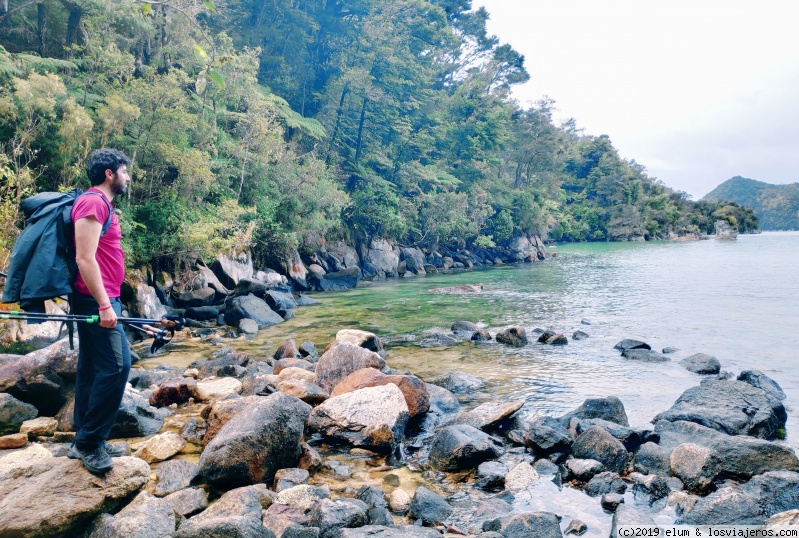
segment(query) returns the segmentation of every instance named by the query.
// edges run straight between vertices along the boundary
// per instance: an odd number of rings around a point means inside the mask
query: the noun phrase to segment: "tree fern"
[[[0,79],[9,79],[13,77],[21,75],[22,73],[14,63],[11,54],[6,51],[7,50],[0,45]]]
[[[323,139],[326,135],[326,131],[319,121],[311,118],[304,117],[292,109],[287,101],[276,95],[264,92],[266,99],[273,103],[278,114],[279,119],[289,128],[298,129],[316,139]]]
[[[22,64],[29,69],[40,73],[49,72],[53,72],[71,70],[77,70],[78,66],[72,61],[49,57],[41,57],[37,55],[28,53],[20,53],[15,56]]]

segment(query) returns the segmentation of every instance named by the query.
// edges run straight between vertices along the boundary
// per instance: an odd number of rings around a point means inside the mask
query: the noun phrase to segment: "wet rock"
[[[440,538],[441,534],[436,529],[420,527],[415,525],[406,525],[393,527],[369,525],[354,529],[350,529],[346,528],[341,530],[340,538]]]
[[[560,418],[560,422],[567,423],[571,417],[575,417],[582,419],[601,419],[625,426],[629,426],[628,419],[623,404],[620,399],[614,396],[610,396],[605,398],[587,398],[581,406]]]
[[[389,384],[377,387],[370,387],[343,394],[329,399],[313,410],[308,421],[309,428],[329,436],[344,440],[355,446],[382,451],[392,451],[401,440],[409,417],[408,408],[403,394],[396,385]]]
[[[516,347],[522,347],[527,345],[528,341],[524,327],[516,326],[499,331],[495,337],[497,342]]]
[[[188,461],[176,459],[164,462],[160,464],[156,467],[156,478],[157,482],[155,490],[155,495],[161,497],[166,496],[191,486],[198,478],[200,474],[200,469],[198,465]]]
[[[357,370],[338,383],[330,395],[333,397],[362,388],[380,386],[391,383],[397,386],[403,394],[411,417],[427,412],[430,406],[428,392],[424,382],[414,375],[386,375],[373,367]]]
[[[500,443],[480,430],[468,425],[460,424],[444,428],[437,433],[433,441],[430,452],[430,461],[434,468],[444,471],[452,471],[475,468],[484,461],[495,459],[505,452]]]
[[[322,459],[318,452],[311,447],[306,443],[301,443],[302,454],[297,465],[298,467],[306,470],[312,474],[319,470],[322,465]]]
[[[657,475],[643,475],[639,473],[632,473],[628,476],[634,481],[632,491],[637,504],[647,504],[651,506],[656,502],[667,497],[671,491],[665,479]]]
[[[542,342],[548,345],[554,345],[559,346],[568,344],[568,340],[566,336],[561,333],[557,333],[549,336]]]
[[[667,346],[662,349],[662,353],[665,354],[670,354],[679,351],[679,348],[678,348],[671,346]]]
[[[497,461],[488,461],[482,463],[478,466],[476,478],[476,485],[482,489],[487,490],[504,487],[505,482],[505,477],[508,473],[508,468],[503,464]]]
[[[438,413],[446,414],[457,413],[460,408],[460,404],[454,394],[445,388],[429,383],[425,383],[428,393],[430,401],[431,409],[435,409]]]
[[[485,329],[481,329],[471,334],[470,340],[476,342],[486,342],[492,340],[490,333]]]
[[[49,437],[53,435],[57,429],[58,423],[55,419],[48,417],[38,417],[38,418],[27,420],[21,424],[19,432],[26,435],[31,439],[34,439],[39,436],[45,436]]]
[[[699,498],[698,496],[687,493],[683,491],[671,491],[667,500],[667,507],[674,509],[675,513],[678,517],[692,510]]]
[[[351,267],[337,271],[330,272],[323,275],[317,274],[312,274],[309,279],[309,283],[316,289],[320,291],[342,291],[356,287],[363,277],[361,269],[357,267]]]
[[[219,307],[213,306],[199,306],[186,309],[183,317],[199,321],[205,321],[216,320],[220,313]]]
[[[195,389],[194,397],[200,401],[211,402],[223,399],[233,394],[238,394],[242,388],[242,384],[239,380],[229,377],[215,378],[217,377],[210,377],[197,382]]]
[[[320,358],[316,365],[317,384],[328,391],[332,391],[335,386],[353,372],[363,368],[374,368],[378,370],[385,368],[385,360],[375,352],[348,342],[343,342],[327,350]]]
[[[291,311],[297,308],[297,303],[291,294],[273,290],[269,290],[264,293],[263,299],[266,303],[274,312],[283,317],[285,317],[287,312]]]
[[[328,487],[322,487],[303,484],[279,491],[275,502],[279,504],[285,505],[301,513],[309,512],[321,500],[329,499],[330,493]]]
[[[149,463],[154,463],[166,460],[179,453],[187,444],[186,440],[174,432],[166,432],[148,439],[136,453],[136,456]]]
[[[12,449],[19,448],[26,446],[28,442],[28,435],[21,433],[12,434],[0,437],[0,450]]]
[[[147,538],[157,536],[169,536],[176,529],[176,518],[171,506],[168,502],[154,497],[146,492],[141,492],[132,502],[115,515],[101,514],[92,524],[87,533],[88,538]]]
[[[461,372],[456,371],[438,377],[432,380],[432,384],[442,387],[455,394],[466,394],[481,390],[485,387],[485,382],[481,379],[475,376]]]
[[[62,533],[71,533],[100,513],[113,511],[146,485],[150,476],[149,466],[142,460],[130,457],[114,458],[114,468],[101,479],[89,473],[78,460],[51,457],[31,460],[13,465],[0,465],[0,527],[8,536],[50,536]]]
[[[681,479],[688,491],[700,493],[705,492],[712,488],[713,481],[720,471],[720,463],[712,449],[693,443],[683,443],[673,450],[670,457],[670,468],[673,475]]]
[[[778,383],[764,374],[764,373],[758,370],[746,370],[741,372],[737,378],[737,380],[747,383],[766,392],[768,396],[778,400],[785,400],[786,396]]]
[[[526,400],[518,400],[505,403],[490,402],[480,405],[471,411],[463,414],[457,419],[459,423],[467,424],[476,428],[488,431],[492,429],[518,411],[524,404]]]
[[[787,417],[785,408],[781,401],[772,397],[763,390],[741,381],[731,380],[705,379],[698,387],[689,388],[681,395],[670,409],[657,415],[652,421],[688,421],[697,423],[731,435],[743,434],[766,439],[773,437],[778,429],[784,428]]]
[[[417,275],[425,275],[426,273],[424,268],[425,262],[425,258],[421,250],[415,247],[410,248],[400,248],[401,260],[405,262],[407,270]]]
[[[233,289],[242,279],[248,278],[252,278],[254,271],[252,259],[249,252],[244,252],[234,255],[219,255],[211,264],[209,268],[221,283],[223,285],[229,289]]]
[[[596,475],[587,483],[585,491],[589,496],[596,497],[609,493],[615,493],[622,494],[627,490],[627,485],[617,473],[606,471]]]
[[[421,347],[429,348],[436,347],[447,347],[459,345],[462,341],[452,336],[436,330],[428,333],[422,338],[415,343]]]
[[[319,501],[311,512],[310,525],[319,528],[319,538],[333,538],[338,537],[342,528],[357,528],[366,524],[368,507],[363,502],[356,499],[340,498],[335,500],[325,499]]]
[[[296,466],[302,452],[300,444],[304,429],[304,425],[312,409],[297,398],[276,393],[260,400],[235,415],[206,446],[200,459],[200,467],[207,482],[217,487],[228,487],[271,480],[278,469]]]
[[[258,324],[255,320],[248,318],[242,318],[238,323],[237,327],[240,333],[243,334],[253,335],[257,333],[259,329]]]
[[[511,469],[505,477],[505,488],[511,491],[518,491],[526,489],[539,479],[538,472],[528,463],[520,463]]]
[[[686,513],[674,522],[679,525],[686,524],[750,524],[754,525],[761,524],[765,521],[765,516],[761,516],[762,510],[757,499],[740,489],[732,486],[727,486],[715,491],[706,497],[700,498],[690,512]]]
[[[420,485],[415,491],[414,495],[409,508],[409,514],[412,519],[420,520],[427,525],[438,525],[446,521],[453,514],[453,508],[442,497],[430,490]]]
[[[691,372],[699,374],[718,374],[720,371],[720,364],[717,358],[711,355],[702,353],[698,353],[685,358],[678,363]]]
[[[573,441],[573,437],[560,421],[547,416],[540,416],[533,419],[529,426],[529,431],[524,434],[525,444],[532,449],[534,453],[542,456],[546,456],[555,453],[563,453],[568,451]]]
[[[651,350],[651,346],[644,342],[632,339],[625,339],[614,345],[614,349],[621,351],[631,350],[636,349]]]
[[[670,470],[670,456],[671,450],[664,448],[653,442],[648,442],[641,445],[635,455],[634,462],[634,467],[636,471],[647,474],[667,474]]]
[[[182,377],[180,369],[166,365],[159,365],[152,369],[146,370],[142,368],[132,368],[129,373],[128,380],[132,387],[141,390],[146,389],[153,386],[157,387],[163,383],[175,378]]]
[[[587,524],[578,519],[572,519],[564,532],[565,535],[573,534],[577,536],[581,536],[587,532],[588,528]]]
[[[643,349],[630,349],[622,351],[622,357],[629,360],[633,360],[641,362],[647,362],[651,363],[660,362],[666,362],[671,360],[669,358],[655,351]]]
[[[624,471],[630,458],[630,455],[620,441],[615,438],[605,430],[597,426],[590,428],[578,436],[572,445],[572,450],[574,457],[584,459],[593,459],[601,462],[608,470],[620,473]]]
[[[477,284],[471,284],[439,288],[427,290],[431,293],[438,294],[456,294],[458,295],[463,294],[482,293],[484,290],[484,286],[481,282]],[[446,269],[446,262],[445,267]]]
[[[547,512],[534,512],[509,515],[489,521],[485,521],[483,525],[483,531],[496,531],[506,538],[562,538],[562,534],[560,528],[560,517],[555,514]]]
[[[599,461],[591,459],[570,459],[565,462],[565,466],[569,472],[571,476],[581,482],[587,482],[595,475],[605,470],[604,465]]]
[[[306,484],[309,478],[309,473],[307,470],[298,468],[289,468],[285,469],[281,469],[276,472],[274,480],[274,491],[278,492],[302,484]]]
[[[17,433],[23,422],[36,418],[38,414],[38,410],[35,406],[23,402],[6,393],[0,393],[0,435],[4,435],[10,433]]]
[[[275,538],[274,533],[262,525],[261,516],[263,507],[262,502],[269,498],[267,491],[263,486],[252,486],[234,489],[225,493],[212,505],[207,509],[183,523],[177,532],[173,534],[173,538],[194,538],[199,537],[206,538],[220,537],[251,538]]]
[[[226,309],[224,314],[225,324],[232,326],[238,326],[239,321],[246,318],[254,320],[258,325],[259,330],[265,328],[284,322],[284,318],[272,310],[264,300],[258,298],[253,295],[247,295],[238,297],[231,298],[226,301]]]
[[[588,334],[580,330],[578,330],[573,333],[572,338],[573,340],[578,341],[583,340],[589,338]]]
[[[475,323],[468,321],[457,321],[452,323],[451,328],[452,333],[463,336],[471,335],[476,332],[480,330],[480,327]]]
[[[149,405],[148,401],[135,390],[126,388],[113,428],[110,433],[110,438],[144,437],[157,433],[163,425],[163,421],[156,408]]]
[[[164,500],[168,502],[177,515],[189,517],[203,510],[208,507],[207,495],[203,489],[196,488],[190,488],[182,489],[166,496]]]
[[[182,377],[180,378],[171,380],[161,384],[149,397],[149,404],[155,407],[165,407],[174,404],[180,405],[186,403],[196,392],[197,381],[189,377]]]
[[[299,348],[299,352],[301,356],[310,362],[316,363],[319,358],[318,352],[314,343],[309,341],[306,341],[301,344]]]
[[[273,355],[273,360],[280,360],[286,358],[301,358],[300,354],[296,346],[296,341],[293,339],[289,339],[282,344],[275,352]]]
[[[371,507],[382,507],[384,508],[388,506],[388,502],[385,497],[383,490],[375,486],[369,485],[364,485],[356,492],[356,497]]]
[[[411,502],[411,496],[407,492],[400,488],[396,488],[391,493],[389,499],[389,507],[392,512],[400,514],[404,514],[409,510]]]
[[[281,371],[287,368],[299,368],[304,369],[310,372],[314,372],[316,368],[314,364],[303,359],[295,358],[285,358],[274,362],[274,374],[279,375]]]
[[[205,287],[194,290],[183,291],[175,300],[178,307],[185,308],[194,308],[212,305],[216,294],[215,290],[210,287]]]
[[[616,493],[606,493],[601,496],[600,504],[603,509],[609,512],[615,512],[620,504],[624,503],[624,498],[622,494]]]

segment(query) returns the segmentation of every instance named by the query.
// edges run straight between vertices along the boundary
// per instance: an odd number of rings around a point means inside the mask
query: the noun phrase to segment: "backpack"
[[[2,299],[2,303],[19,303],[21,310],[45,313],[44,301],[72,293],[77,273],[73,239],[74,231],[70,210],[80,195],[99,195],[108,206],[109,216],[103,226],[101,236],[106,233],[111,224],[113,213],[110,203],[97,192],[84,192],[78,187],[66,193],[45,192],[29,197],[19,205],[25,216],[25,227],[14,244]]]

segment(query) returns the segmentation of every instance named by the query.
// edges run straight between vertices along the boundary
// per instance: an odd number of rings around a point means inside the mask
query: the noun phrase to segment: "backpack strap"
[[[86,191],[81,195],[93,195],[100,196],[105,203],[109,211],[109,215],[107,219],[102,228],[101,237],[105,234],[111,225],[113,213],[113,209],[110,203],[102,193],[93,191]]]

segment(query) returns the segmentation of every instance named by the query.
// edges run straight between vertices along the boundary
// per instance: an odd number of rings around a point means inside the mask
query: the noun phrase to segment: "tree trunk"
[[[37,38],[39,55],[42,57],[46,56],[45,46],[46,30],[46,18],[45,7],[43,3],[37,3]]]
[[[67,25],[66,40],[66,52],[67,58],[69,58],[72,45],[77,43],[83,11],[79,5],[70,3],[63,3],[69,10],[69,16]]]
[[[362,147],[362,138],[363,128],[365,120],[365,114],[367,106],[368,100],[366,97],[364,97],[362,107],[359,124],[357,138],[355,160],[356,164],[359,161],[361,153]]]
[[[346,96],[349,91],[348,85],[345,85],[342,91],[337,111],[336,117],[336,121],[334,129],[330,140],[327,161],[328,163],[330,160],[330,153],[332,151],[337,135],[340,125],[343,112],[343,107],[345,102]]]

